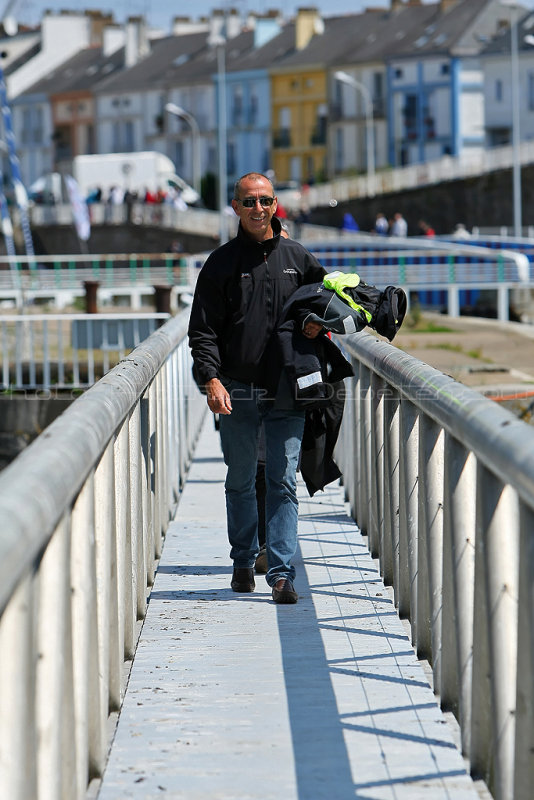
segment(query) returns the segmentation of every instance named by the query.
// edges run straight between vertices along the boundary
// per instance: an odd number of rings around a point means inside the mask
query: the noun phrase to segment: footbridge
[[[253,595],[238,596],[229,589],[231,571],[224,520],[224,467],[213,421],[192,380],[185,311],[169,319],[81,396],[0,474],[0,797],[11,800],[151,798],[297,800],[392,798],[530,800],[534,778],[534,602],[534,431],[500,406],[366,332],[342,339],[356,376],[346,381],[346,407],[337,453],[344,480],[309,499],[301,486],[297,606],[275,606],[261,575]]]

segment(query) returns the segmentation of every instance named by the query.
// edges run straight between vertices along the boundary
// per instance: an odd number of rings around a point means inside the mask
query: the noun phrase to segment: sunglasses
[[[262,196],[258,198],[254,197],[247,197],[239,201],[243,207],[250,208],[254,207],[258,201],[262,207],[270,207],[274,201],[275,198],[270,196]]]

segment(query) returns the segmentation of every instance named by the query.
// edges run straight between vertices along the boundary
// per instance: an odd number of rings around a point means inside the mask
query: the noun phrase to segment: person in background
[[[359,232],[360,228],[354,217],[351,213],[347,212],[343,215],[342,229],[343,231],[352,232]]]
[[[435,230],[429,226],[427,222],[421,219],[418,223],[418,227],[420,232],[422,236],[431,237],[435,237]]]
[[[403,237],[403,238],[407,236],[407,223],[403,216],[400,212],[395,212],[393,219],[393,223],[390,231],[390,235],[396,237]]]
[[[451,236],[456,239],[463,240],[471,238],[471,233],[468,231],[463,223],[457,223]]]
[[[258,512],[255,487],[260,427],[264,427],[265,449],[267,581],[275,603],[297,603],[298,595],[294,587],[295,568],[292,563],[297,547],[298,503],[296,493],[296,475],[306,414],[302,409],[279,407],[268,393],[266,352],[283,307],[295,290],[303,285],[321,281],[327,272],[312,254],[294,240],[281,236],[281,223],[275,216],[277,202],[271,180],[259,173],[248,173],[236,182],[232,207],[239,220],[238,235],[211,253],[198,276],[190,317],[189,338],[196,380],[206,393],[208,406],[212,412],[219,415],[221,441],[227,472],[225,484],[228,534],[233,564],[231,587],[234,592],[251,592],[255,588],[254,567],[258,551]],[[323,326],[308,321],[303,327],[303,334],[313,340],[320,332]]]
[[[389,224],[385,216],[382,212],[378,212],[376,216],[374,228],[374,232],[378,235],[385,236],[388,234]]]

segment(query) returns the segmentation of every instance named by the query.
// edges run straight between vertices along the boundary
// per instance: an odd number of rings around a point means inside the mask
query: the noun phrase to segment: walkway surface
[[[335,483],[311,499],[302,485],[296,587],[301,598],[295,606],[275,606],[263,576],[257,577],[254,595],[235,595],[229,587],[231,568],[226,537],[223,482],[225,470],[212,420],[208,415],[177,514],[168,531],[109,760],[98,800],[152,799],[181,800],[382,800],[479,800],[454,741],[453,733],[438,707],[423,668],[416,657],[362,536],[347,512],[341,488]]]

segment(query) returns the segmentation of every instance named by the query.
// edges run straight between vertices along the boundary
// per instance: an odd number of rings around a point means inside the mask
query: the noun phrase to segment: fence
[[[152,583],[166,528],[178,501],[205,408],[192,381],[186,340],[187,316],[174,317],[74,403],[0,475],[0,708],[0,797],[12,800],[82,800],[90,780],[102,774],[108,749],[107,716],[120,707],[125,684],[125,662],[133,658],[138,632],[138,622],[146,613],[147,589]]]
[[[463,753],[469,760],[473,777],[483,777],[496,800],[530,800],[534,783],[534,603],[534,430],[495,403],[368,334],[344,340],[357,374],[350,385],[338,450],[339,461],[352,513],[368,539],[369,550],[379,559],[383,580],[392,586],[399,615],[410,619],[413,642],[419,656],[431,662],[435,690],[444,709],[453,710],[461,726]]]
[[[30,303],[52,303],[59,308],[85,296],[85,282],[97,282],[99,298],[102,303],[117,302],[120,297],[129,297],[133,308],[140,308],[143,299],[153,294],[156,286],[170,286],[177,306],[180,294],[189,292],[196,280],[197,271],[204,261],[202,256],[182,256],[166,253],[147,254],[127,254],[72,255],[0,257],[0,302],[21,308]]]
[[[0,379],[0,390],[20,391],[24,390],[79,389],[91,386],[169,317],[167,313],[131,314],[56,314],[6,315],[0,316],[0,341],[2,364]]]

